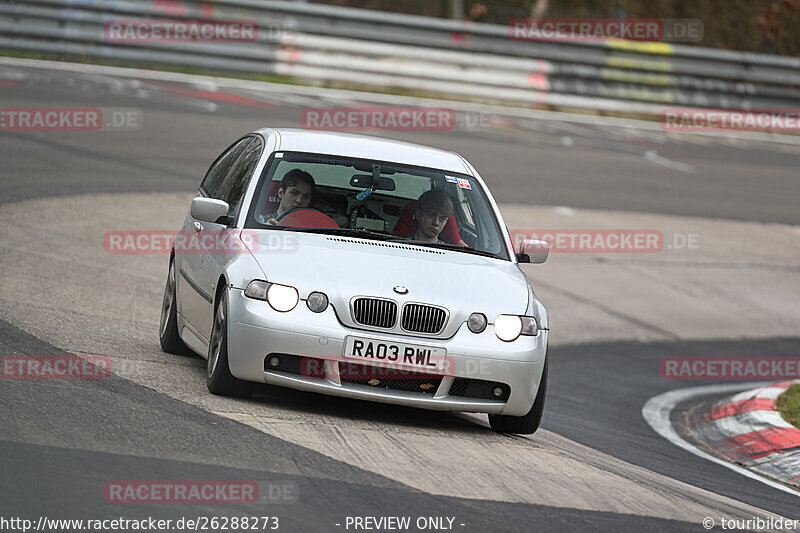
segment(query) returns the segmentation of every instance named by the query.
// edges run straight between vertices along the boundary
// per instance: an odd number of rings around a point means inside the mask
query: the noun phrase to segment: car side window
[[[235,212],[239,204],[248,185],[262,153],[263,146],[260,138],[252,137],[251,143],[245,146],[243,153],[236,162],[223,183],[220,189],[219,198],[229,204],[228,216],[232,216]]]
[[[219,157],[210,168],[202,182],[200,188],[205,194],[212,198],[221,199],[220,195],[222,186],[232,166],[239,158],[244,150],[252,141],[253,137],[246,137],[235,144]]]

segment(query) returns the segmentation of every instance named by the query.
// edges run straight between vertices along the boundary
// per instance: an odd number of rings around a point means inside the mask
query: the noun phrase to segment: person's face
[[[415,213],[417,221],[417,232],[416,236],[417,240],[423,241],[436,242],[440,233],[446,225],[449,215],[445,215],[434,211],[428,211],[416,209]]]
[[[282,214],[290,209],[308,207],[311,201],[311,186],[303,181],[288,187],[285,191],[279,187],[278,194],[280,201],[279,206],[277,211],[278,215]]]

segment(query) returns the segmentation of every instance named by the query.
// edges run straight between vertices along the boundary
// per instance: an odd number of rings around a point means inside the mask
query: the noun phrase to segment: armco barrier
[[[0,5],[0,49],[80,55],[114,61],[197,67],[217,71],[271,74],[381,88],[400,88],[485,101],[559,107],[585,108],[603,111],[657,114],[663,106],[706,107],[729,109],[775,109],[800,107],[800,59],[725,51],[658,42],[535,42],[511,40],[508,27],[305,3],[265,0],[217,0],[211,4],[192,0],[172,3],[167,11],[155,2],[120,0],[8,0]],[[122,41],[109,39],[105,24],[118,19],[251,20],[260,28],[253,42],[218,42]]]

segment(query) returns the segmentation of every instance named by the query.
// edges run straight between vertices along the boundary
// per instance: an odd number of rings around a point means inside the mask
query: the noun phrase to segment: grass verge
[[[785,420],[796,427],[800,428],[800,384],[796,384],[791,387],[778,398],[777,405],[779,411]]]

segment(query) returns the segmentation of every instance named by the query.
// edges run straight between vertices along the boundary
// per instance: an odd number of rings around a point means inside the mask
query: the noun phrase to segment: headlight
[[[497,337],[503,341],[510,342],[518,338],[522,330],[522,322],[521,317],[514,315],[499,315],[494,322],[494,331]]]
[[[287,312],[292,310],[297,304],[299,300],[299,295],[297,289],[293,287],[271,283],[260,280],[254,280],[250,282],[245,290],[245,296],[252,298],[267,301],[274,310],[281,312]]]
[[[275,284],[271,284],[267,290],[267,300],[271,307],[277,311],[282,312],[288,312],[295,308],[299,300],[299,295],[296,288],[289,286]]]
[[[473,313],[468,317],[467,326],[468,324],[468,329],[474,333],[480,333],[484,331],[487,325],[487,320],[486,316],[481,313]]]
[[[329,302],[327,297],[324,293],[318,292],[313,292],[308,295],[306,302],[308,307],[312,312],[319,313],[324,311],[327,307]]]
[[[516,340],[520,335],[533,336],[538,335],[538,324],[534,317],[511,315],[499,315],[494,323],[494,330],[497,337],[504,341],[509,342]]]

